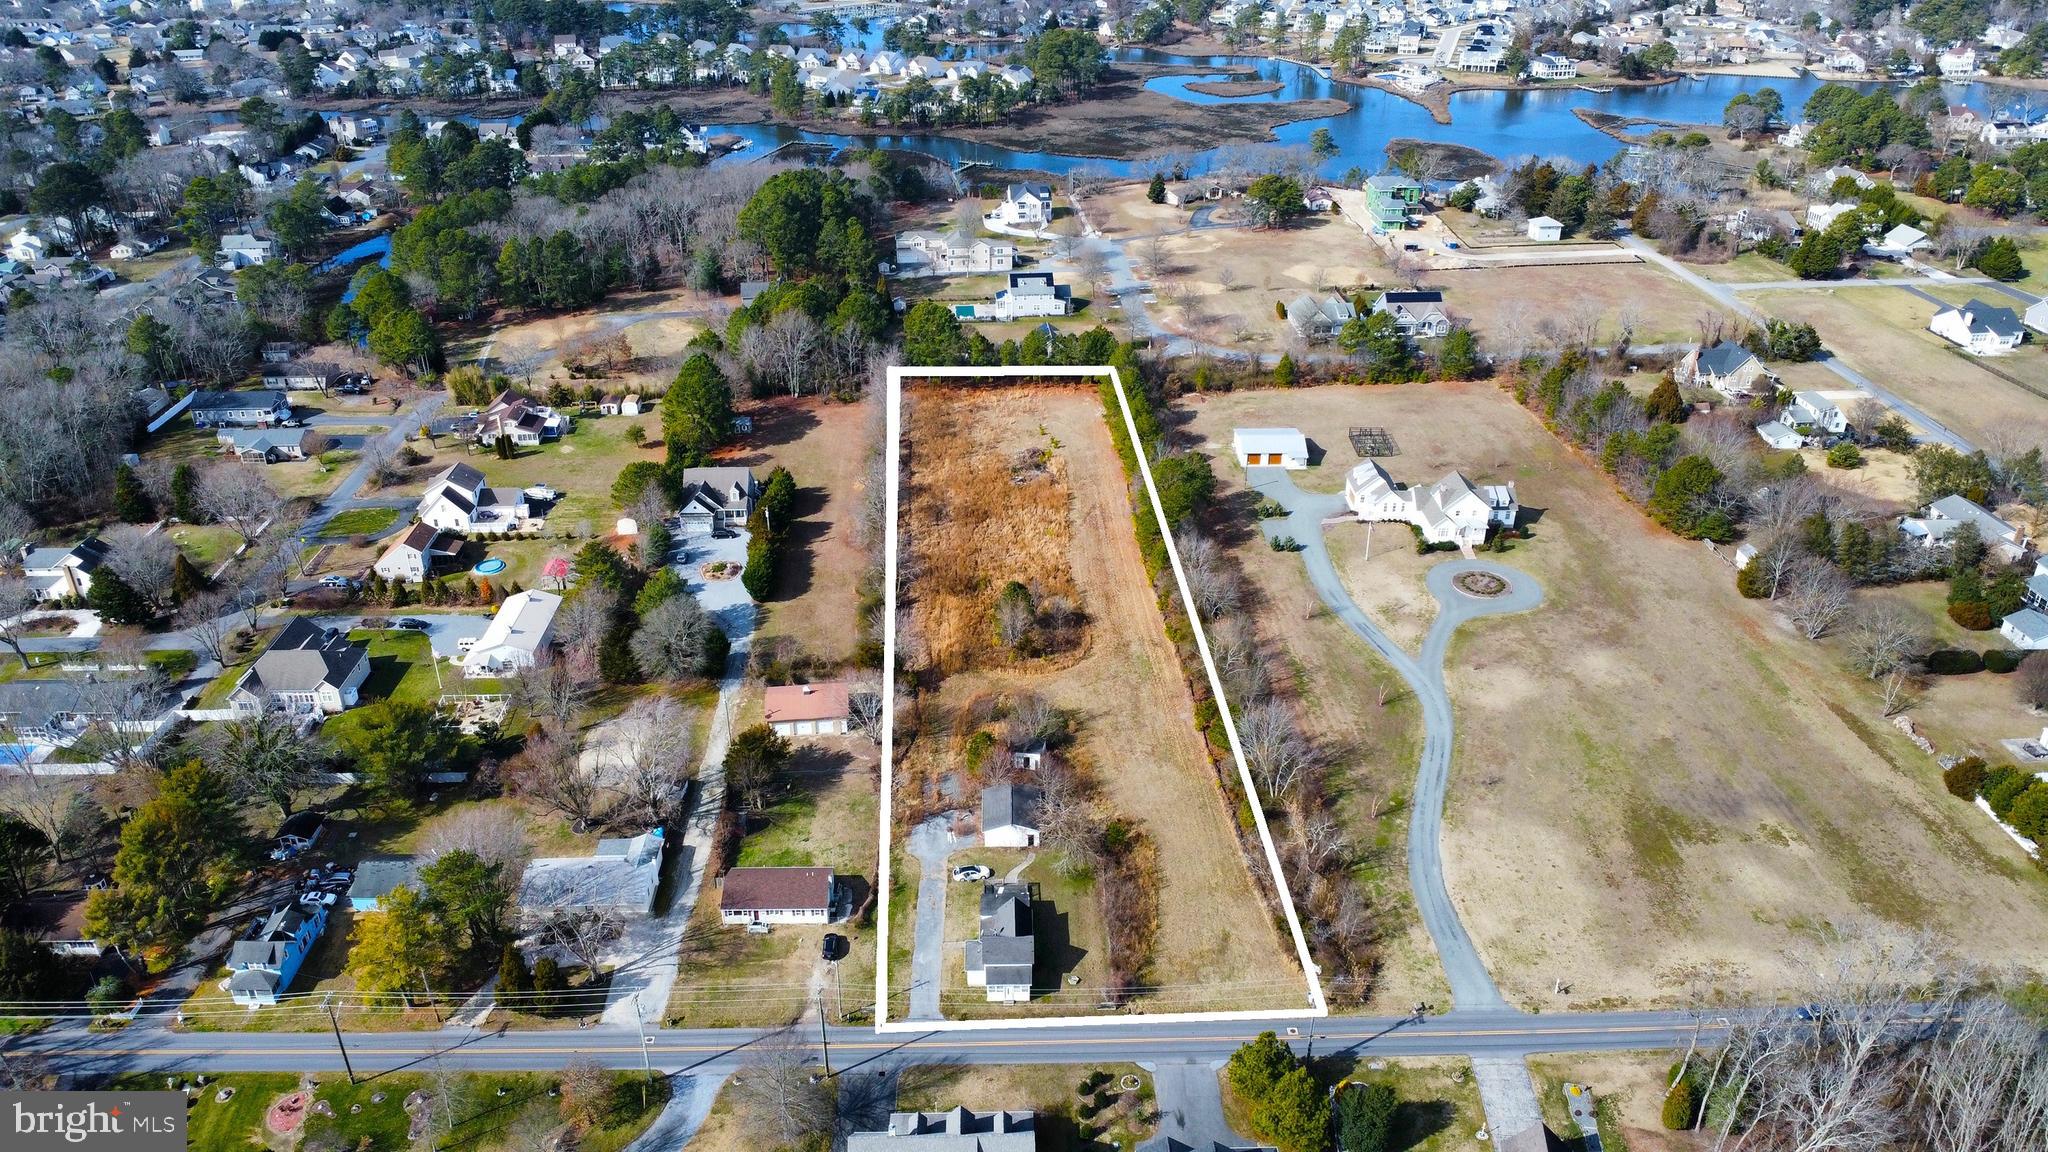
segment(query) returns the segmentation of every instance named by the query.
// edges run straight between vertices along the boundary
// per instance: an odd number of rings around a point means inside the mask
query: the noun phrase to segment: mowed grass
[[[436,675],[430,642],[424,634],[403,630],[367,629],[350,632],[349,639],[367,646],[371,669],[359,692],[365,700],[390,699],[406,702],[433,703],[442,693],[442,681]],[[459,684],[468,684],[457,674]],[[468,691],[458,686],[455,691]]]
[[[332,1114],[309,1112],[295,1137],[269,1132],[265,1113],[278,1098],[302,1088],[301,1077],[288,1073],[238,1073],[209,1076],[206,1084],[196,1088],[188,1109],[188,1146],[198,1152],[221,1152],[252,1147],[284,1150],[302,1144],[377,1152],[396,1152],[414,1145],[411,1132],[415,1115],[405,1105],[416,1093],[425,1095],[428,1123],[422,1126],[439,1146],[489,1152],[523,1152],[563,1124],[560,1098],[550,1095],[560,1078],[542,1073],[453,1073],[443,1076],[415,1071],[367,1077],[355,1085],[336,1073],[311,1077],[314,1101],[327,1103]],[[614,1072],[608,1106],[575,1142],[587,1152],[618,1152],[641,1133],[667,1100],[668,1083],[658,1075],[644,1085],[639,1072]],[[168,1074],[121,1076],[107,1086],[116,1090],[163,1090]],[[234,1096],[222,1103],[215,1096],[230,1087]]]
[[[1393,1088],[1399,1101],[1394,1114],[1388,1147],[1406,1152],[1483,1152],[1493,1145],[1477,1135],[1488,1126],[1479,1091],[1469,1060],[1462,1057],[1363,1059],[1348,1055],[1318,1062],[1324,1078],[1360,1085],[1377,1084]]]
[[[1637,1152],[1699,1148],[1684,1135],[1664,1129],[1660,1113],[1669,1082],[1669,1068],[1683,1055],[1682,1051],[1636,1051],[1535,1056],[1528,1061],[1546,1121],[1554,1133],[1569,1142],[1574,1137],[1562,1087],[1568,1081],[1586,1085],[1594,1094],[1596,1117],[1607,1145]]]
[[[2048,351],[2030,342],[2011,355],[1984,359],[1968,357],[1925,329],[1938,307],[1926,300],[1898,289],[1859,288],[1838,290],[1770,291],[1750,294],[1748,298],[1775,317],[1812,324],[1843,363],[1863,373],[1973,442],[1983,444],[2048,422],[2048,398],[2027,389],[2048,393]],[[1975,295],[1994,303],[1986,293],[1960,292],[1962,299]],[[2016,304],[1999,295],[1995,302]]]
[[[356,508],[338,513],[327,522],[322,534],[329,537],[342,537],[374,534],[390,527],[397,522],[399,511],[393,508]]]
[[[478,450],[450,438],[441,438],[437,447],[420,439],[411,445],[430,459],[411,470],[415,482],[390,495],[423,494],[428,479],[454,463],[465,463],[481,471],[491,486],[520,488],[547,483],[565,494],[547,513],[548,530],[555,535],[586,525],[596,534],[610,534],[621,511],[613,501],[610,488],[623,467],[637,461],[663,462],[659,409],[651,409],[636,417],[577,415],[572,429],[560,439],[521,449],[513,460],[500,459],[494,451]],[[625,430],[637,426],[645,437],[642,446],[632,445]]]
[[[738,867],[829,867],[853,892],[856,912],[851,921],[824,926],[775,926],[769,934],[755,934],[719,922],[719,878],[707,876],[682,945],[682,970],[667,1008],[667,1019],[689,1027],[771,1026],[789,1023],[812,1001],[811,982],[819,972],[823,1006],[833,1019],[865,1017],[872,1006],[875,956],[873,892],[879,869],[876,838],[879,759],[873,744],[862,737],[831,737],[800,742],[787,791],[750,820],[738,857]],[[822,938],[828,931],[848,937],[848,953],[832,969],[821,961]]]
[[[1836,646],[1798,640],[1765,605],[1740,599],[1728,567],[1696,544],[1670,538],[1624,501],[1601,475],[1490,384],[1339,387],[1214,398],[1203,406],[1212,425],[1294,423],[1327,445],[1349,425],[1386,426],[1402,449],[1385,463],[1399,480],[1424,480],[1458,467],[1476,482],[1515,481],[1535,536],[1502,558],[1542,582],[1547,602],[1535,612],[1467,625],[1453,644],[1446,668],[1457,727],[1444,853],[1448,885],[1468,928],[1510,1000],[1541,1009],[1675,1002],[1688,967],[1716,963],[1750,996],[1789,992],[1821,926],[1866,917],[1940,932],[1985,964],[2039,964],[2037,941],[2048,928],[2048,889],[1995,829],[1941,791],[1935,763],[1898,735]]]

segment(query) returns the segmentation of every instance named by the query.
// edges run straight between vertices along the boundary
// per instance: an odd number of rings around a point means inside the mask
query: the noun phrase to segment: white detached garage
[[[1233,430],[1233,449],[1239,464],[1244,467],[1283,467],[1289,469],[1303,469],[1309,466],[1308,446],[1304,435],[1295,428],[1239,428]]]
[[[849,685],[844,681],[813,684],[770,686],[764,692],[764,721],[779,736],[846,735],[850,730]]]

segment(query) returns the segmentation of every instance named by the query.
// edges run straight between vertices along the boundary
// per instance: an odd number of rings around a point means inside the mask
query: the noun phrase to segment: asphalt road
[[[1342,495],[1302,492],[1282,468],[1253,468],[1247,473],[1250,485],[1288,510],[1289,516],[1261,521],[1268,537],[1290,536],[1299,544],[1312,586],[1331,611],[1399,673],[1421,705],[1425,737],[1412,801],[1408,853],[1409,876],[1420,916],[1435,945],[1457,1010],[1507,1011],[1507,1006],[1461,922],[1443,879],[1440,841],[1453,743],[1453,720],[1442,668],[1451,635],[1462,623],[1483,615],[1526,610],[1540,604],[1542,593],[1533,578],[1502,565],[1472,560],[1446,562],[1431,569],[1427,584],[1442,606],[1417,658],[1381,631],[1347,594],[1330,558],[1323,535],[1323,520],[1347,514]],[[1456,591],[1450,582],[1457,574],[1475,570],[1491,572],[1509,582],[1509,592],[1495,599],[1477,599]],[[1398,524],[1389,526],[1387,547],[1408,547],[1408,535]]]
[[[1465,1054],[1516,1058],[1535,1053],[1667,1048],[1685,1044],[1696,1022],[1685,1012],[1648,1012],[1526,1015],[1509,1010],[1414,1018],[1341,1017],[1320,1021],[1253,1021],[1157,1023],[1138,1018],[1107,1018],[1086,1028],[1013,1027],[884,1037],[865,1027],[831,1028],[828,1035],[834,1072],[874,1072],[917,1063],[1010,1064],[1085,1062],[1091,1060],[1219,1062],[1262,1030],[1277,1031],[1299,1050],[1368,1052],[1376,1056]],[[342,1059],[332,1032],[177,1033],[140,1023],[118,1032],[93,1033],[68,1023],[9,1043],[8,1050],[44,1053],[63,1071],[92,1075],[142,1071],[343,1071]],[[410,1068],[432,1059],[450,1070],[556,1070],[574,1056],[586,1056],[620,1069],[641,1065],[641,1033],[629,1026],[569,1030],[344,1034],[349,1060],[358,1076]],[[762,1030],[650,1030],[646,1047],[649,1061],[666,1071],[723,1076],[743,1065]],[[813,1043],[817,1034],[805,1029],[799,1037]]]
[[[1844,363],[1830,351],[1817,361],[1851,385],[1868,393],[1922,429],[1926,439],[1965,453],[1974,452],[1975,446],[1968,440]],[[1625,234],[1617,238],[1619,242],[1635,251],[1733,312],[1760,324],[1769,318],[1762,311],[1740,299],[1733,287],[1707,280],[1638,237]]]

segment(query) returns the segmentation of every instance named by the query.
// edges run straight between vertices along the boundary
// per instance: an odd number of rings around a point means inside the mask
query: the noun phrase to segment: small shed
[[[1560,221],[1547,216],[1539,216],[1529,220],[1527,224],[1527,235],[1530,240],[1542,242],[1556,242],[1562,240],[1562,225]]]
[[[353,912],[381,912],[383,899],[399,888],[414,886],[417,882],[417,864],[409,857],[364,860],[358,865],[348,891],[348,899]]]

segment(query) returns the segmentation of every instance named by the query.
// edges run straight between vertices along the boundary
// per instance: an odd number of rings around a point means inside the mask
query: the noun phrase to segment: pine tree
[[[532,989],[532,976],[519,949],[511,943],[503,945],[498,973],[498,992],[515,994],[527,992]]]
[[[365,600],[371,602],[381,602],[386,599],[389,594],[385,579],[382,574],[377,572],[373,569],[365,583],[363,593]]]
[[[209,583],[206,576],[197,569],[183,552],[179,551],[174,557],[171,581],[171,591],[174,602],[182,604],[205,589]]]
[[[480,590],[476,578],[472,575],[465,575],[463,589],[463,598],[466,603],[473,604],[484,603],[480,598]]]
[[[174,468],[170,482],[171,511],[173,516],[186,523],[195,524],[203,522],[203,517],[197,504],[197,481],[196,470],[190,462],[182,462]]]
[[[536,1012],[552,1011],[557,1005],[559,994],[567,987],[558,963],[551,955],[544,955],[535,963],[532,973],[533,1007]]]
[[[403,607],[411,602],[411,597],[405,580],[401,577],[392,579],[389,586],[390,603],[392,607]]]
[[[87,599],[88,603],[106,622],[119,625],[137,625],[149,623],[154,616],[146,601],[121,577],[109,568],[103,567],[94,575]]]
[[[1147,198],[1150,203],[1157,204],[1164,204],[1166,197],[1166,185],[1163,175],[1156,172],[1152,177],[1147,190]]]
[[[1291,354],[1284,352],[1274,368],[1273,382],[1276,387],[1291,388],[1298,382],[1298,368]]]
[[[139,479],[127,464],[123,463],[117,466],[114,482],[113,499],[115,512],[123,521],[131,523],[147,523],[155,518],[154,508]]]

